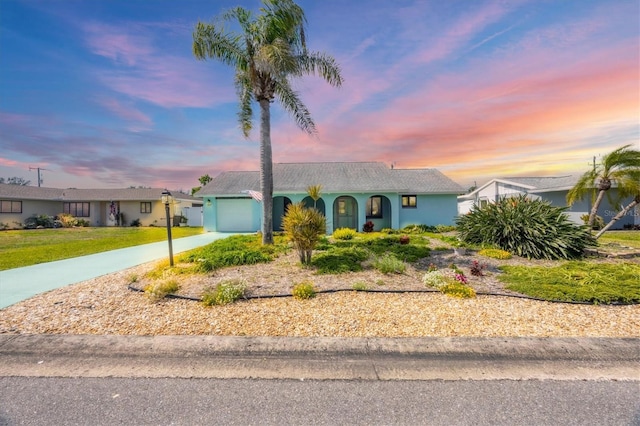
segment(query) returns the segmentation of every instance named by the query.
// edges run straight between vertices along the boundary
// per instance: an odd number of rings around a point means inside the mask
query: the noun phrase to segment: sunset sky
[[[273,162],[380,161],[398,168],[436,168],[465,187],[497,177],[562,175],[585,172],[594,158],[629,143],[640,149],[640,2],[636,0],[491,1],[391,0],[305,0],[299,2],[308,16],[307,37],[310,49],[333,55],[341,67],[345,85],[337,90],[313,75],[293,82],[309,109],[320,133],[314,138],[302,133],[276,103],[272,108]],[[200,20],[207,21],[236,4],[257,11],[258,0],[0,0],[0,177],[20,176],[37,185],[36,167],[42,168],[43,186],[87,188],[146,186],[190,190],[204,173],[213,176],[228,170],[259,170],[259,115],[250,139],[243,138],[236,119],[237,106],[232,69],[215,61],[196,61],[191,52],[193,26]]]

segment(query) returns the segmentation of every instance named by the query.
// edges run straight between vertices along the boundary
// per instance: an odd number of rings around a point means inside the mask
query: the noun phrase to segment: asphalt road
[[[51,378],[1,377],[0,382],[0,425],[200,425],[209,424],[242,425],[509,425],[640,425],[639,382],[595,381],[516,381],[508,380],[486,381],[343,381],[200,379]]]

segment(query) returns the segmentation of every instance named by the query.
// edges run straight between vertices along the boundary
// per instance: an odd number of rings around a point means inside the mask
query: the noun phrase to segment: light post
[[[166,220],[166,225],[168,238],[169,252],[169,256],[170,266],[173,267],[174,265],[173,257],[172,240],[171,230],[170,215],[170,204],[172,201],[172,195],[166,188],[162,193],[162,199],[161,197],[162,202],[165,206]]]

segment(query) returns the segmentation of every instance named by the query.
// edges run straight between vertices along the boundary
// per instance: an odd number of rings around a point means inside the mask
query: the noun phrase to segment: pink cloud
[[[125,104],[115,99],[102,99],[98,101],[101,105],[119,117],[132,123],[131,129],[135,131],[146,130],[150,129],[153,123],[150,117],[134,107],[128,104]]]

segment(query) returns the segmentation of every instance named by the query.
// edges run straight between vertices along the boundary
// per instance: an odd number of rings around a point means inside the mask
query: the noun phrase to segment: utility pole
[[[41,173],[40,175],[41,170],[44,171],[48,171],[50,170],[38,167],[33,167],[29,166],[29,170],[37,170],[38,176],[38,187],[40,187],[42,182],[43,182],[41,178]]]

